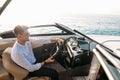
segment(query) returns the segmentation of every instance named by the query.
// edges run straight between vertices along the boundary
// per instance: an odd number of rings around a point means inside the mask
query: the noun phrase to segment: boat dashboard
[[[65,44],[63,48],[61,49],[64,49],[60,51],[63,51],[59,53],[59,56],[56,56],[56,60],[57,59],[59,63],[61,63],[62,66],[66,68],[73,68],[87,64],[91,63],[90,62],[90,56],[91,58],[90,53],[90,46],[89,48],[90,45],[88,41],[87,43],[87,40],[83,38],[75,37],[71,37],[65,40]]]

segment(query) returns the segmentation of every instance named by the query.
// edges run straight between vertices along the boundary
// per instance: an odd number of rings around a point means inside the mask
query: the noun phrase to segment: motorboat
[[[60,75],[64,74],[64,78],[65,78],[65,74],[68,78],[70,78],[74,80],[90,80],[88,79],[94,80],[102,78],[104,79],[105,78],[114,80],[118,80],[119,78],[119,71],[120,67],[119,65],[119,61],[120,55],[119,57],[120,49],[119,47],[120,43],[120,37],[111,36],[107,36],[107,39],[105,38],[106,36],[87,35],[85,35],[76,30],[73,30],[69,28],[68,27],[58,23],[54,23],[56,24],[48,25],[41,25],[33,26],[29,27],[30,34],[30,38],[37,39],[39,39],[47,37],[56,37],[63,38],[65,39],[65,43],[64,46],[60,47],[60,45],[54,44],[40,44],[34,45],[35,48],[39,47],[40,48],[44,50],[42,51],[46,51],[51,52],[51,46],[55,46],[56,52],[55,50],[54,54],[51,54],[52,58],[53,56],[57,62],[57,63],[54,64],[54,66],[50,65],[53,67],[60,73]],[[0,34],[1,38],[0,49],[1,55],[3,51],[3,50],[8,47],[11,47],[16,40],[16,39],[12,31],[13,30],[11,30]],[[49,27],[49,31],[45,32],[47,31],[44,29],[48,29]],[[42,33],[41,31],[42,29]],[[1,58],[2,60],[2,57]]]
[[[59,72],[60,78],[60,80],[119,80],[120,78],[120,36],[115,36],[91,35],[86,35],[77,30],[73,30],[70,28],[62,24],[58,23],[55,23],[53,24],[40,25],[30,26],[29,29],[28,29],[30,33],[30,38],[38,40],[44,38],[48,37],[51,38],[55,37],[64,39],[65,41],[63,45],[57,44],[59,43],[44,44],[40,43],[32,46],[35,53],[36,52],[37,53],[50,52],[50,57],[54,58],[55,59],[55,63],[53,63],[45,65],[45,66],[50,67],[55,69]],[[0,33],[0,62],[0,75],[1,75],[7,72],[6,71],[4,68],[2,60],[2,54],[5,49],[9,47],[12,47],[14,43],[16,40],[15,36],[12,30],[8,30],[10,31],[7,31]],[[7,4],[12,0],[6,0]],[[40,57],[35,54],[35,55],[38,59]]]

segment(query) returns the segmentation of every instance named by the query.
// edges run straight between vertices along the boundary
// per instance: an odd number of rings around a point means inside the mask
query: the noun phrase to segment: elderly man
[[[29,76],[47,76],[51,78],[53,80],[59,80],[59,77],[57,71],[53,69],[44,67],[43,68],[44,64],[51,62],[54,62],[54,59],[48,58],[45,60],[41,62],[37,61],[36,60],[35,56],[34,55],[33,50],[31,46],[32,46],[33,43],[34,45],[35,40],[30,40],[29,38],[28,27],[22,25],[18,25],[14,28],[14,32],[16,36],[17,40],[14,45],[12,49],[11,57],[12,59],[16,64],[29,71]],[[45,39],[38,40],[40,41],[38,42],[45,43],[60,42],[62,42],[63,44],[64,40],[63,39],[57,38],[47,38]]]

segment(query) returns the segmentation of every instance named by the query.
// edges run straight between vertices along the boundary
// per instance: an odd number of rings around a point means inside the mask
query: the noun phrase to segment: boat
[[[50,67],[55,69],[59,72],[60,78],[60,80],[119,80],[120,78],[120,36],[115,36],[91,35],[86,35],[77,30],[73,30],[70,28],[62,24],[58,23],[53,23],[55,24],[38,25],[32,26],[29,27],[30,37],[31,38],[38,40],[42,38],[50,37],[49,38],[55,37],[65,39],[65,41],[63,45],[57,44],[59,43],[43,44],[37,44],[32,46],[35,53],[43,53],[39,50],[41,50],[44,52],[51,52],[50,57],[54,58],[55,59],[55,63],[53,63],[45,65],[45,66]],[[0,33],[0,65],[0,76],[6,73],[7,73],[3,65],[4,63],[2,62],[3,58],[2,55],[5,49],[12,46],[16,40],[15,35],[14,35],[12,30],[8,30],[10,31],[7,31]],[[12,0],[6,0],[6,5],[7,7],[8,3]],[[35,54],[35,55],[38,59],[40,57]]]

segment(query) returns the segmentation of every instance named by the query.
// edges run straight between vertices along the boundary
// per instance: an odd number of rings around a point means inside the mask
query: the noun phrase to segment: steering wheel
[[[59,52],[62,46],[61,44],[57,43],[55,43],[55,47],[53,48],[55,48],[55,52],[49,57],[54,58],[55,58],[55,57]]]
[[[63,52],[61,53],[66,53],[67,48],[66,50],[66,44],[70,39],[71,38],[76,38],[74,37],[70,37],[64,40],[64,44],[56,43],[55,44],[53,47],[54,48],[50,51],[53,52],[53,50],[55,50],[54,53],[50,54],[51,59],[52,58],[55,58],[58,53],[62,50]],[[61,54],[64,55],[66,54]],[[65,50],[64,51],[64,49],[65,49]]]

